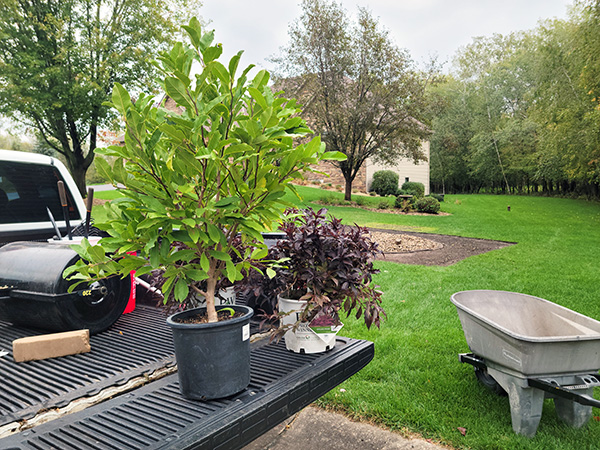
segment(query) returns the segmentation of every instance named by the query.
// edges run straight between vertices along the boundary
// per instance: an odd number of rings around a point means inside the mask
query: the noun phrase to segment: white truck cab
[[[55,158],[39,154],[5,150],[0,150],[0,245],[19,240],[42,240],[51,239],[56,233],[48,212],[50,211],[62,235],[66,235],[66,225],[57,185],[58,180],[64,182],[68,205],[70,226],[75,227],[84,223],[86,215],[85,205],[74,181],[63,163]]]

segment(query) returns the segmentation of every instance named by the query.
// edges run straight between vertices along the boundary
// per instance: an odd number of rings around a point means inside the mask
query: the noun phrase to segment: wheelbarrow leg
[[[592,407],[579,404],[579,403],[563,398],[554,398],[554,401],[556,413],[560,420],[570,426],[576,428],[580,428],[587,424],[591,418],[592,414]],[[594,387],[582,390],[578,390],[577,393],[581,394],[585,394],[593,398]]]
[[[504,389],[508,393],[511,413],[512,426],[515,433],[529,437],[533,437],[536,433],[541,418],[545,394],[542,390],[529,387],[526,379],[510,376],[496,370],[488,368],[489,372]]]

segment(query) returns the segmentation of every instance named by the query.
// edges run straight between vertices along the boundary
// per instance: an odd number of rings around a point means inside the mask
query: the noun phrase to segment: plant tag
[[[245,341],[249,339],[250,337],[250,324],[247,324],[242,327],[242,341]]]
[[[340,331],[344,324],[341,324],[337,326],[330,325],[332,326],[309,326],[308,329],[313,332],[316,336],[326,343],[336,335]]]

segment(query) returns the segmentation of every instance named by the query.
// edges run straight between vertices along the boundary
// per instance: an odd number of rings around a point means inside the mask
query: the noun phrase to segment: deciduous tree
[[[148,55],[168,44],[176,31],[174,23],[180,22],[182,11],[188,11],[188,0],[170,0],[158,3],[151,0],[0,0],[0,112],[35,129],[47,144],[63,156],[80,190],[85,192],[85,173],[93,160],[98,128],[108,123],[109,118],[108,108],[102,104],[109,99],[114,83],[118,82],[131,88],[151,83],[154,71]]]
[[[352,21],[340,5],[330,0],[303,0],[302,5],[303,15],[289,27],[289,43],[279,58],[274,59],[279,65],[280,86],[303,103],[307,120],[331,150],[339,151],[347,155],[347,160],[336,162],[345,179],[345,199],[350,200],[353,181],[367,158],[374,157],[386,163],[392,163],[402,156],[410,157],[416,162],[425,158],[420,143],[429,133],[423,122],[425,80],[414,70],[409,55],[394,44],[388,32],[380,27],[377,21],[367,9],[359,8],[356,21]]]

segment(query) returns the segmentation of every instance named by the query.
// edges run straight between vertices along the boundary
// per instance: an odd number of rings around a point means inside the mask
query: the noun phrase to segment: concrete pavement
[[[242,450],[283,450],[306,449],[351,450],[446,450],[450,447],[444,447],[419,439],[406,438],[399,434],[367,424],[354,422],[342,415],[325,411],[315,407],[309,406],[296,415],[283,422],[247,446]]]

